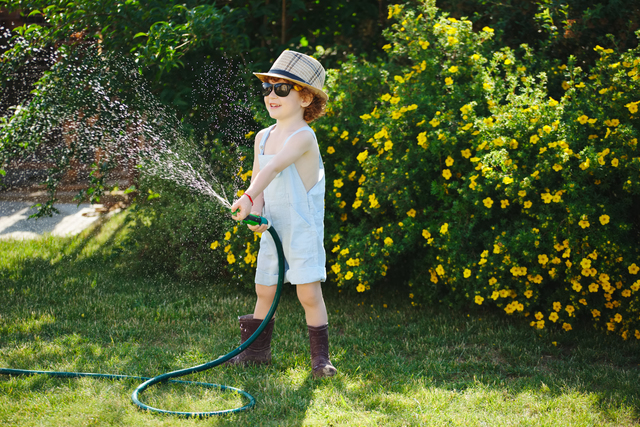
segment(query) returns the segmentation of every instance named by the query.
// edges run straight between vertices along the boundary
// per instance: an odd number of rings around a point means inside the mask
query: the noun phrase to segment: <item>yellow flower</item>
[[[481,305],[484,300],[484,298],[478,295],[476,295],[474,300],[476,304]]]
[[[569,331],[573,329],[572,328],[571,324],[565,323],[564,322],[562,327],[565,331]]]
[[[617,158],[613,158],[611,162],[612,166],[617,167],[618,167],[619,163],[619,160]]]
[[[508,176],[503,178],[503,183],[505,184],[509,184],[513,183],[514,179]]]
[[[360,117],[362,120],[366,120],[371,119],[371,115],[369,114],[363,114],[365,115],[361,115]]]
[[[384,145],[384,150],[387,151],[391,150],[393,146],[393,145],[392,141],[388,140],[387,140]]]
[[[445,84],[448,85],[452,85],[453,83],[453,79],[449,78],[451,77],[446,77],[445,80]]]
[[[554,164],[553,168],[556,172],[562,170],[563,168],[562,166],[558,164]]]
[[[534,315],[537,320],[541,320],[545,317],[544,316],[541,312],[536,312],[535,315]]]
[[[423,228],[422,235],[425,239],[429,239],[431,236],[430,232],[428,230],[424,229]]]
[[[444,223],[441,227],[440,229],[440,233],[443,234],[444,234],[448,232],[448,223]],[[424,236],[424,231],[423,234]]]
[[[487,26],[486,26],[484,27],[483,27],[482,31],[487,32],[485,33],[490,33],[490,34],[494,33],[494,30],[491,28]]]
[[[341,188],[344,184],[342,179],[341,178],[339,179],[334,180],[334,187],[339,188]]]
[[[327,149],[327,153],[330,154],[336,153],[335,152],[335,151],[334,147],[330,146]]]
[[[211,249],[215,250],[219,246],[219,242],[218,241],[214,241],[210,246]]]
[[[454,159],[450,156],[448,156],[445,161],[446,166],[450,167],[451,166],[453,165],[454,161]]]
[[[468,149],[466,149],[461,151],[461,154],[463,157],[469,159],[467,158],[471,157],[471,151]]]
[[[398,76],[394,76],[394,80],[401,84],[405,82],[406,81],[402,78],[404,77]]]
[[[457,66],[453,66],[448,69],[448,71],[451,73],[456,73],[458,71],[458,67]]]
[[[423,148],[427,148],[426,144],[427,140],[426,136],[426,132],[423,132],[419,134],[417,138],[418,142],[418,145],[422,146]]]
[[[532,202],[530,201],[525,201],[524,203],[524,207],[525,209],[529,209],[532,205]]]
[[[582,115],[576,120],[580,123],[584,125],[588,120],[589,119],[588,116],[584,115]]]
[[[354,275],[353,272],[350,271],[346,273],[345,278],[346,280],[350,280],[353,276]]]
[[[493,203],[493,200],[489,197],[488,197],[483,200],[484,207],[491,208]]]
[[[469,278],[471,275],[471,270],[469,269],[465,269],[463,272],[463,277],[465,278]]]
[[[631,114],[635,114],[638,110],[638,105],[640,102],[640,101],[636,102],[631,102],[625,105],[629,110],[629,111]]]
[[[392,246],[393,244],[393,240],[389,237],[388,237],[384,239],[384,242],[385,246]]]
[[[447,180],[449,180],[450,179],[452,175],[450,170],[448,169],[444,169],[442,173],[442,176]]]
[[[586,220],[581,220],[580,222],[579,220],[579,225],[584,229],[590,226],[590,223]]]
[[[549,316],[549,320],[553,321],[555,323],[556,321],[559,317],[557,313],[556,312],[552,312]]]
[[[365,287],[361,282],[356,288],[357,291],[360,292],[364,292],[366,288]]]
[[[635,262],[628,267],[628,269],[629,273],[634,275],[638,273],[639,270],[640,272],[640,267],[637,266]]]
[[[618,313],[614,316],[614,320],[618,323],[620,323],[622,320],[622,316]]]
[[[604,214],[599,217],[599,219],[602,225],[609,223],[610,219],[610,217],[608,215]]]
[[[589,285],[588,288],[591,293],[594,293],[598,291],[599,287],[600,286],[596,283],[593,283]]]
[[[359,154],[358,153],[357,160],[361,163],[365,161],[368,156],[368,151],[364,151]]]
[[[533,144],[535,144],[539,141],[539,137],[536,135],[532,135],[530,138],[530,142]]]
[[[225,240],[229,240],[231,238],[231,234],[228,230],[225,234],[224,240],[225,238]]]
[[[565,310],[570,314],[568,315],[572,315],[572,314],[575,310],[575,308],[571,305],[567,305],[565,308]]]
[[[439,276],[443,276],[445,272],[444,269],[440,263],[436,268],[436,272]]]
[[[508,205],[509,207],[509,201],[505,199],[503,200],[501,200],[501,208],[503,209],[507,207]]]
[[[558,101],[557,101],[550,97],[549,100],[549,101],[548,105],[552,107],[558,105]]]
[[[542,255],[538,255],[538,261],[541,265],[545,265],[548,261],[548,258],[546,254],[540,254]]]
[[[533,291],[529,290],[528,290],[524,292],[525,297],[527,298],[531,298],[532,294],[533,296]]]
[[[229,253],[227,257],[227,260],[229,264],[231,264],[235,263],[236,260],[234,255],[231,253]]]
[[[384,101],[389,101],[391,99],[391,95],[387,93],[387,94],[381,96],[381,100]]]
[[[334,273],[337,274],[341,271],[341,268],[339,264],[333,264],[331,268]]]

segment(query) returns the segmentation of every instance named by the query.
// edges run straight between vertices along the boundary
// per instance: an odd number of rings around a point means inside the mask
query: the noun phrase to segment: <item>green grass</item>
[[[597,336],[588,328],[578,328],[570,333],[538,333],[523,322],[489,313],[467,314],[434,307],[413,308],[407,300],[391,295],[365,295],[356,300],[342,296],[329,283],[324,292],[330,313],[331,353],[339,374],[333,378],[316,381],[311,378],[304,315],[292,288],[286,287],[278,311],[273,343],[274,363],[267,367],[221,367],[185,378],[234,386],[248,391],[258,400],[255,409],[235,415],[199,420],[187,420],[144,413],[132,405],[129,397],[139,382],[133,380],[63,379],[44,376],[20,377],[0,376],[0,426],[60,426],[301,425],[620,426],[640,425],[640,347],[637,341],[622,342],[617,337]],[[113,255],[111,250],[127,230],[121,215],[74,239],[46,238],[36,241],[0,243],[0,367],[28,369],[111,373],[149,376],[203,363],[231,351],[238,343],[237,316],[253,311],[254,295],[232,283],[222,284],[178,281],[165,275],[151,277],[129,272],[135,263]],[[236,395],[191,386],[163,385],[145,392],[141,399],[154,406],[183,411],[217,410],[241,405],[244,401]]]

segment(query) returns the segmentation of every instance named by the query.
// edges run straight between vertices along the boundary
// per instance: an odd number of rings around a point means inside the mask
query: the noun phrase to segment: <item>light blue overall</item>
[[[286,261],[285,266],[285,281],[294,284],[303,284],[326,280],[326,256],[323,244],[324,228],[324,208],[325,182],[323,162],[319,155],[319,174],[317,183],[307,192],[294,163],[290,165],[276,176],[263,192],[264,202],[263,216],[273,225],[281,240]],[[276,285],[278,280],[278,257],[271,233],[262,233],[258,255],[255,283],[267,286]],[[259,148],[259,166],[262,171],[275,155],[265,155],[264,151],[266,142],[274,125],[264,133]],[[286,145],[292,136],[302,131],[310,131],[315,139],[315,134],[309,126],[304,126],[287,138],[282,148],[286,150]]]

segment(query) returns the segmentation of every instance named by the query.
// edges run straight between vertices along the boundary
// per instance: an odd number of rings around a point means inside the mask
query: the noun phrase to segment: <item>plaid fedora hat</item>
[[[308,88],[316,95],[327,101],[328,95],[322,90],[325,78],[325,71],[321,64],[315,59],[307,55],[297,52],[289,50],[285,50],[276,60],[269,71],[265,73],[254,73],[260,80],[265,81],[270,77],[286,79]]]

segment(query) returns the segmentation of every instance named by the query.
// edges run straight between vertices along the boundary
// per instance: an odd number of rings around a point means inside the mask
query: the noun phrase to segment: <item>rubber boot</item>
[[[328,325],[327,324],[317,327],[308,326],[310,342],[310,348],[312,363],[312,373],[314,378],[329,377],[335,375],[337,371],[330,361],[328,351]]]
[[[234,365],[259,364],[271,364],[271,342],[274,325],[274,319],[272,318],[261,333],[254,342],[241,353],[228,360],[226,363]],[[263,319],[254,319],[252,314],[238,316],[241,332],[241,343],[246,342],[262,323]]]

